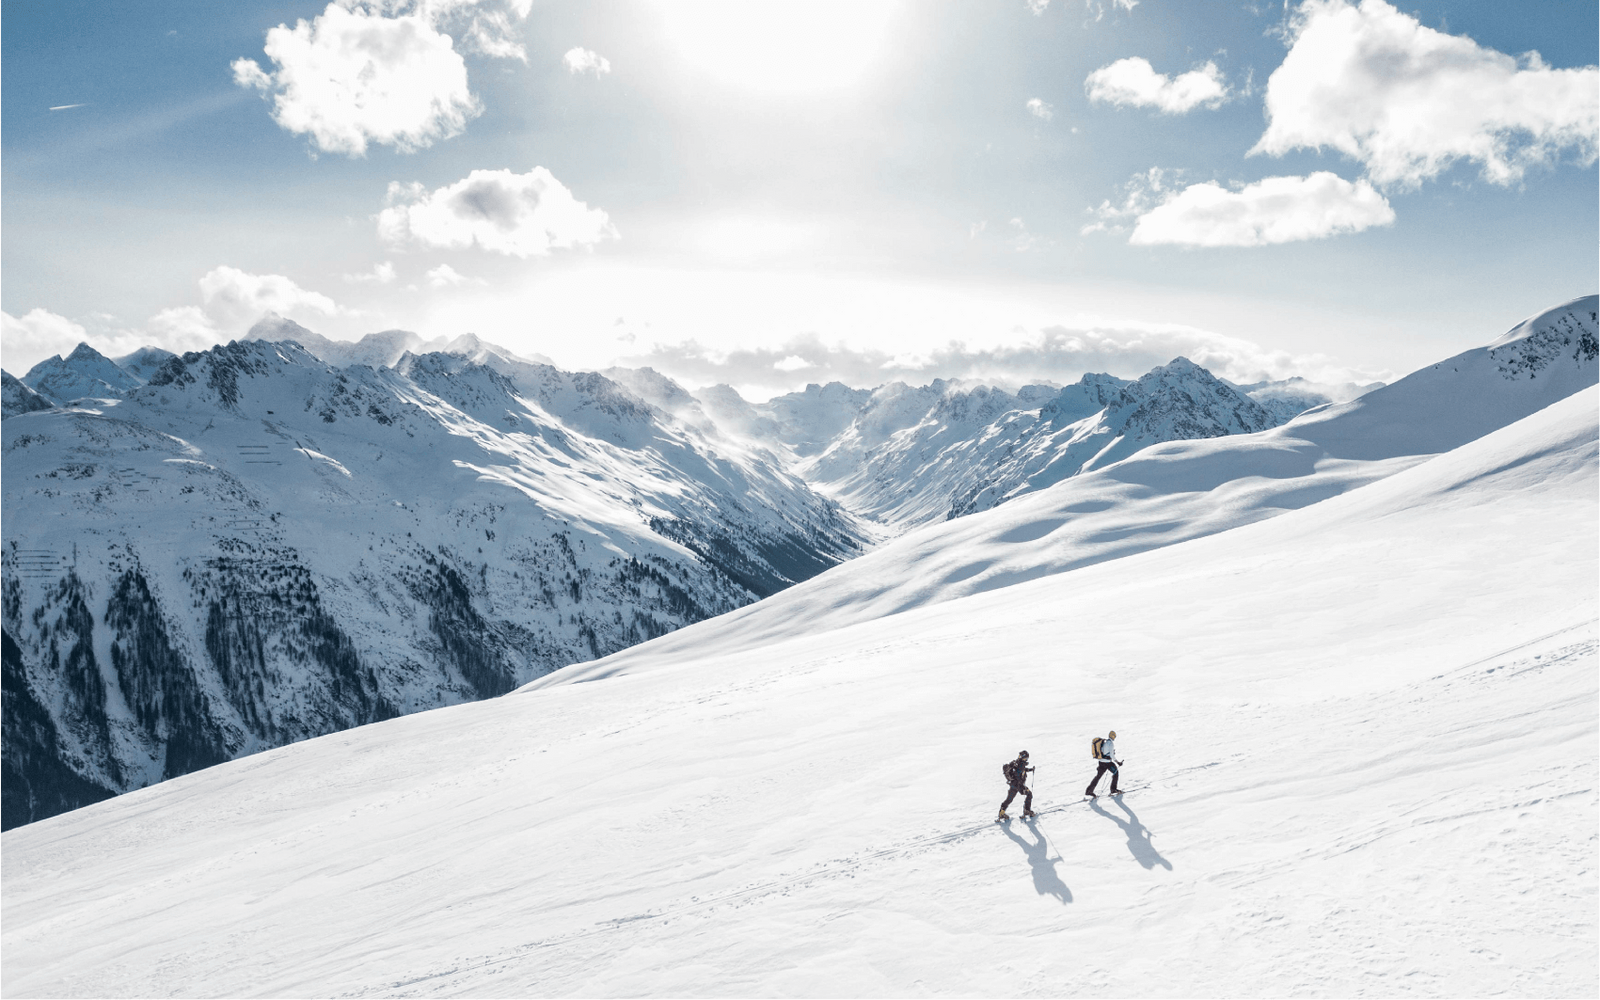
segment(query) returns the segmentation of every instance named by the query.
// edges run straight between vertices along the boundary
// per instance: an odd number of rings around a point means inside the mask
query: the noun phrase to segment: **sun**
[[[847,89],[859,83],[887,45],[898,0],[664,0],[655,5],[665,42],[674,53],[697,70],[727,85],[761,93],[790,94]]]

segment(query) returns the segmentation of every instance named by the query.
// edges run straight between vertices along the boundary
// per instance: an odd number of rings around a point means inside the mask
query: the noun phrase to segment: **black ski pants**
[[[1010,805],[1019,792],[1024,793],[1024,810],[1031,812],[1032,792],[1025,784],[1011,783],[1009,793],[1000,808],[1002,812]]]
[[[1111,774],[1111,782],[1110,791],[1113,795],[1118,792],[1119,769],[1115,762],[1101,759],[1096,773],[1093,779],[1086,788],[1085,795],[1093,794],[1100,779],[1108,770]]]

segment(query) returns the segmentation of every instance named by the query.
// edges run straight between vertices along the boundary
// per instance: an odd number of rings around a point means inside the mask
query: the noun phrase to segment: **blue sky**
[[[112,354],[149,342],[185,350],[238,336],[269,308],[335,338],[400,326],[431,337],[465,332],[572,367],[649,363],[692,384],[729,380],[754,397],[833,377],[860,384],[950,376],[1068,379],[1087,369],[1134,375],[1181,352],[1229,377],[1390,377],[1487,340],[1543,306],[1594,291],[1600,266],[1596,163],[1597,16],[1595,3],[1269,3],[1096,0],[972,3],[531,3],[521,0],[375,3],[7,3],[3,9],[3,364],[14,373],[83,339]]]

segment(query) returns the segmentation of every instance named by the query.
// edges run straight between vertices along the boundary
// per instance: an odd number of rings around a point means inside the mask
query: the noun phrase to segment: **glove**
[[[1119,767],[1124,765],[1123,764],[1124,762],[1120,760],[1115,761],[1115,762]]]

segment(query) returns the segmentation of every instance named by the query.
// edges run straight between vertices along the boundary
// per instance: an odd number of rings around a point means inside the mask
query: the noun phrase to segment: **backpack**
[[[1091,754],[1092,758],[1097,760],[1102,759],[1103,738],[1096,737],[1091,740]]]
[[[1009,783],[1014,783],[1016,779],[1014,773],[1014,762],[1008,762],[1002,765],[1002,771],[1003,775]]]

